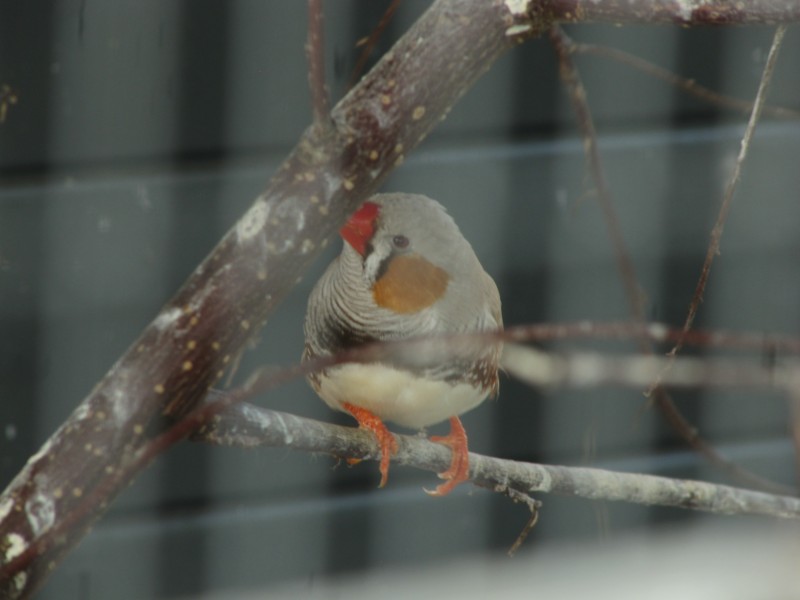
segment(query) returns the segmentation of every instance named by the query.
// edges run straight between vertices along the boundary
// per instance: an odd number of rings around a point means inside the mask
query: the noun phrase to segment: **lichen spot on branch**
[[[532,28],[532,24],[518,24],[510,27],[506,29],[505,34],[507,37],[511,37],[525,33],[529,32]]]
[[[270,208],[264,198],[260,197],[239,221],[236,226],[236,234],[238,243],[242,243],[250,241],[253,237],[257,236],[262,230],[269,217]]]
[[[696,8],[698,8],[698,4],[697,0],[677,0],[678,10],[678,14],[681,19],[685,22],[689,22],[692,20],[693,14]]]
[[[56,521],[56,506],[53,496],[47,491],[38,490],[29,497],[24,505],[25,513],[30,528],[33,535],[38,537],[51,528]]]
[[[2,542],[0,542],[0,547],[3,551],[3,562],[5,563],[9,562],[24,552],[27,548],[27,544],[24,538],[18,533],[13,532],[8,534]]]
[[[512,15],[523,15],[527,14],[529,0],[505,0],[505,4],[508,9]]]
[[[8,515],[13,507],[14,503],[11,498],[7,498],[0,506],[0,521],[3,521]]]
[[[153,324],[157,329],[162,331],[174,325],[174,324],[183,314],[180,308],[174,307],[163,309],[153,322]]]

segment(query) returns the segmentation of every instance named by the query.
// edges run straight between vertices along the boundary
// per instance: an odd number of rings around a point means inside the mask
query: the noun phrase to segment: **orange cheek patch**
[[[398,313],[413,313],[430,306],[443,296],[447,288],[449,277],[445,271],[418,255],[413,254],[396,257],[392,259],[386,271],[373,287],[373,296],[377,305]]]

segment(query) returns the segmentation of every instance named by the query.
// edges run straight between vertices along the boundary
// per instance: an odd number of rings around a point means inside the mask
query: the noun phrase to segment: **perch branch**
[[[647,505],[668,506],[728,515],[754,514],[785,518],[800,518],[800,499],[691,480],[679,480],[643,474],[612,472],[599,469],[533,464],[501,459],[470,453],[470,478],[483,485],[502,490],[508,487],[524,494],[543,493],[577,496],[594,500],[621,501]],[[205,442],[226,446],[275,446],[310,452],[319,452],[336,456],[375,460],[379,458],[379,449],[374,439],[367,431],[325,423],[246,404],[238,404],[219,414],[199,432]],[[440,472],[450,464],[450,450],[419,436],[397,435],[399,449],[392,462],[432,472]]]

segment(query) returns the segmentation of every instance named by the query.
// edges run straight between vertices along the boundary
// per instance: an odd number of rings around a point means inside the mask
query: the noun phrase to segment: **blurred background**
[[[0,89],[15,95],[0,126],[0,484],[3,488],[116,360],[261,190],[311,119],[305,56],[305,2],[250,0],[31,0],[0,3]],[[513,562],[503,557],[529,516],[524,508],[496,494],[464,485],[445,499],[430,499],[420,488],[436,484],[433,475],[395,466],[386,489],[378,489],[377,465],[337,466],[333,458],[279,450],[221,449],[183,442],[138,478],[50,579],[40,598],[169,598],[376,595],[432,590],[448,577],[472,590],[535,590],[554,598],[588,593],[564,587],[577,575],[602,572],[597,585],[606,590],[636,573],[652,584],[629,597],[662,597],[665,588],[633,559],[645,555],[696,589],[718,590],[737,581],[699,562],[710,555],[727,565],[752,565],[763,598],[789,598],[800,582],[752,563],[754,539],[776,559],[770,565],[796,564],[798,547],[785,539],[797,527],[762,519],[710,517],[685,511],[545,496],[539,523]],[[567,97],[558,79],[555,55],[545,39],[520,45],[500,59],[388,182],[384,189],[424,193],[444,203],[501,289],[505,324],[626,319],[628,306]],[[615,205],[644,292],[648,320],[682,325],[747,118],[698,100],[627,66],[598,56],[578,56]],[[463,417],[473,451],[510,459],[597,467],[733,483],[691,452],[636,389],[537,391],[505,377],[498,401],[485,403]],[[800,322],[800,168],[800,123],[766,118],[759,126],[697,321],[699,328],[797,335]],[[575,40],[619,48],[732,97],[753,99],[771,42],[772,28],[609,27],[568,27]],[[796,473],[785,398],[777,392],[697,389],[673,394],[682,411],[722,453],[765,476],[793,485]],[[334,100],[344,93],[360,52],[355,43],[371,32],[389,3],[382,0],[325,2],[326,69]],[[300,359],[306,296],[338,246],[337,242],[302,281],[268,324],[238,370],[240,379],[262,364],[288,365]],[[264,406],[345,425],[353,421],[328,409],[301,380],[257,401]],[[800,35],[789,29],[769,98],[776,105],[799,106]],[[406,0],[383,36],[376,57],[404,32],[430,3]],[[547,347],[634,351],[634,345],[572,342]],[[718,539],[695,560],[669,561],[701,543]],[[751,354],[754,363],[770,364],[783,356]],[[686,353],[713,356],[719,352],[700,348]]]

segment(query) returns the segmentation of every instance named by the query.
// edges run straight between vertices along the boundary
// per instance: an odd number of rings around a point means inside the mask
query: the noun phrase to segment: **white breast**
[[[385,421],[393,422],[403,426],[418,429],[440,422],[468,411],[482,402],[487,394],[466,383],[453,384],[421,378],[411,373],[380,364],[349,364],[327,370],[320,378],[318,393],[329,406],[344,412],[342,404],[346,402],[366,409]]]

